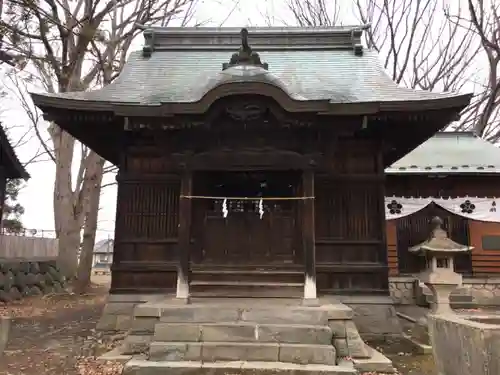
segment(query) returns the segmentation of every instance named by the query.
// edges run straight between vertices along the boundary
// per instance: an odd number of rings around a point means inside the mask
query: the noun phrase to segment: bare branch
[[[192,19],[198,0],[74,0],[42,0],[35,2],[31,0],[2,0],[6,9],[0,17],[0,32],[3,36],[2,49],[16,57],[17,77],[25,81],[27,86],[52,92],[82,91],[111,83],[123,68],[130,47],[134,39],[140,32],[138,24],[167,25],[174,21],[184,26]],[[62,262],[70,268],[69,274],[74,274],[75,258],[80,242],[80,234],[86,218],[93,217],[94,213],[89,212],[89,197],[95,197],[94,191],[102,186],[91,181],[101,181],[104,161],[92,151],[78,147],[73,138],[63,131],[54,123],[49,123],[47,129],[52,147],[48,147],[44,135],[44,131],[40,131],[41,118],[28,101],[25,88],[18,90],[18,97],[24,96],[22,104],[34,126],[34,132],[56,165],[56,177],[54,187],[54,208],[56,233],[60,240],[60,253],[69,255],[68,262]],[[80,159],[76,175],[72,175],[72,164],[74,159]],[[87,237],[96,228],[86,228]],[[75,151],[81,151],[79,158],[75,157]]]
[[[434,91],[455,91],[475,89],[476,95],[470,107],[463,112],[461,123],[452,125],[459,129],[475,128],[477,132],[489,139],[500,138],[500,129],[498,118],[498,107],[500,92],[498,77],[500,26],[500,3],[490,0],[467,0],[468,7],[463,6],[463,2],[443,2],[438,0],[353,0],[353,9],[360,24],[370,24],[371,28],[365,34],[365,41],[369,49],[377,51],[385,68],[395,82],[410,88]],[[338,24],[338,8],[336,0],[288,0],[288,6],[294,17],[296,23],[302,26],[329,26]],[[485,52],[490,66],[486,81],[478,67]],[[497,130],[492,133],[493,126]]]

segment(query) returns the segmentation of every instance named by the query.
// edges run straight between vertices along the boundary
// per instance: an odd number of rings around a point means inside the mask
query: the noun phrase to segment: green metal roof
[[[386,169],[386,174],[493,174],[500,173],[500,149],[493,144],[477,136],[471,132],[440,132],[422,144]]]
[[[198,103],[208,91],[222,84],[256,81],[271,85],[282,90],[292,99],[299,102],[318,101],[334,104],[382,103],[377,111],[381,110],[383,103],[396,106],[413,102],[418,110],[430,109],[429,102],[437,108],[466,106],[471,96],[452,93],[433,93],[400,87],[387,75],[375,51],[363,49],[361,42],[362,27],[330,27],[326,28],[249,28],[249,41],[254,50],[259,53],[261,60],[269,65],[268,71],[261,69],[260,75],[243,67],[232,68],[222,72],[222,64],[228,62],[233,52],[237,51],[241,43],[238,28],[149,28],[144,33],[147,44],[142,51],[133,52],[119,77],[111,84],[96,91],[53,94],[33,94],[35,105],[68,108],[68,102],[75,102],[80,109],[111,110],[105,103],[147,106],[157,106],[163,103]]]

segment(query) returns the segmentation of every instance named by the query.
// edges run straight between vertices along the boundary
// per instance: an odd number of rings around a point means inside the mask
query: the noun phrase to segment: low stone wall
[[[471,296],[474,303],[479,306],[500,306],[500,278],[481,278],[464,278],[463,281],[462,292],[464,291]],[[391,277],[389,281],[391,297],[395,304],[408,305],[416,304],[416,296],[418,292],[415,289],[415,280],[418,278],[411,276],[402,276],[400,277]]]
[[[500,278],[474,278],[472,279],[464,279],[463,286],[469,289],[475,303],[486,306],[490,305],[495,306],[500,306]]]
[[[392,299],[395,304],[406,305],[411,305],[416,304],[414,284],[416,279],[415,277],[389,277],[389,284],[390,294]]]
[[[500,332],[500,325],[496,325],[486,324],[464,319],[453,314],[447,315],[428,315],[430,337],[438,373],[442,375],[496,375],[500,374]]]
[[[38,260],[14,259],[0,259],[0,302],[6,303],[20,299],[26,296],[32,296],[64,291],[65,279],[57,266],[55,259],[47,260],[48,259]]]

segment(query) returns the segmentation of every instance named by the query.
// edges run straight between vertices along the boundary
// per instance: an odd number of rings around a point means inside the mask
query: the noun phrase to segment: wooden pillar
[[[187,303],[189,300],[189,260],[191,229],[191,211],[192,203],[191,199],[184,197],[192,195],[192,172],[187,170],[182,174],[180,196],[178,238],[177,278],[176,298]]]
[[[309,198],[314,196],[314,170],[305,170],[303,173],[302,183],[303,189],[303,196],[310,199],[303,199],[302,222],[302,236],[304,257],[305,269],[304,296],[304,304],[317,304],[316,270],[315,257],[315,224],[314,199]]]
[[[387,295],[390,295],[389,284],[389,271],[390,273],[389,264],[387,238],[387,223],[385,213],[385,204],[386,182],[385,170],[382,151],[384,147],[383,141],[378,147],[377,164],[378,173],[381,178],[378,182],[379,198],[378,196],[379,204],[379,214],[377,219],[381,222],[380,236],[381,244],[379,250],[379,261],[387,266],[384,272],[385,281],[383,286],[386,291]],[[397,243],[397,236],[396,241]]]

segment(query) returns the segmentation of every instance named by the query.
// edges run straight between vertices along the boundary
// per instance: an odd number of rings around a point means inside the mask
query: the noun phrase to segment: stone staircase
[[[283,362],[310,364],[336,365],[336,352],[331,343],[331,330],[326,326],[318,326],[291,324],[262,324],[254,322],[226,322],[222,323],[205,323],[201,324],[179,323],[158,323],[155,328],[152,342],[149,349],[149,359],[156,361],[202,361],[207,362],[236,361]]]
[[[173,301],[162,303],[146,303],[136,307],[132,327],[119,353],[135,356],[126,364],[124,375],[147,375],[168,373],[180,373],[193,366],[198,370],[195,374],[212,373],[215,367],[231,372],[244,373],[243,368],[253,373],[266,373],[270,370],[293,374],[322,372],[326,375],[351,374],[368,371],[394,372],[391,361],[366,345],[361,338],[352,319],[352,310],[343,304],[331,304],[316,306],[301,306],[300,300],[268,299],[198,299],[187,305],[176,305]]]

